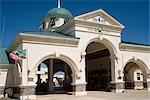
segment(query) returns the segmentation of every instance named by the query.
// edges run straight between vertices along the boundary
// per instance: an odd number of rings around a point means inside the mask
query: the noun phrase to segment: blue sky
[[[149,19],[150,15],[149,12],[150,6],[149,8],[150,3],[149,0],[61,0],[61,6],[69,10],[70,10],[73,15],[73,16],[80,15],[80,14],[95,10],[102,8],[103,9],[113,17],[123,24],[124,26],[125,24],[125,28],[122,33],[122,40],[125,41],[143,44],[150,44],[150,36],[149,23],[150,23]],[[7,47],[9,46],[11,42],[19,32],[30,31],[39,31],[39,23],[42,18],[47,12],[48,10],[53,8],[57,6],[56,1],[57,0],[0,0],[0,34],[1,46],[3,47]],[[4,28],[3,30],[3,26],[5,26]],[[1,34],[4,33],[3,35]]]

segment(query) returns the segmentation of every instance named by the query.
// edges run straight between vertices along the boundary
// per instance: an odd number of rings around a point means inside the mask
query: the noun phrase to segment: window
[[[65,18],[64,23],[68,22],[69,20],[69,18]]]
[[[93,19],[94,22],[97,22],[97,18],[95,16]]]
[[[43,22],[43,29],[45,29],[46,25],[45,26],[45,22]]]
[[[93,17],[93,21],[99,23],[106,24],[106,20],[100,17]]]
[[[49,27],[55,26],[55,19],[57,18],[51,18],[51,19],[48,26]]]
[[[140,80],[140,73],[137,73],[137,80]]]

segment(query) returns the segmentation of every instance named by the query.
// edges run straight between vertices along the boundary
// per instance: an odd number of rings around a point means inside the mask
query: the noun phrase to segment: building
[[[73,17],[70,11],[64,8],[61,8],[59,4],[57,8],[50,9],[40,23],[41,25],[40,27],[41,31],[37,32],[25,32],[19,33],[12,43],[9,48],[0,48],[0,95],[2,96],[9,88],[13,92],[15,97],[22,99],[36,99],[36,88],[40,79],[40,74],[37,74],[40,69],[40,64],[43,63],[47,66],[48,70],[48,85],[47,90],[42,90],[45,91],[52,92],[55,90],[53,85],[53,75],[57,72],[62,70],[65,74],[65,78],[67,86],[67,91],[72,91],[73,94],[78,96],[87,94],[87,90],[109,91],[110,86],[111,84],[111,91],[117,92],[122,92],[126,89],[145,89],[150,90],[150,46],[126,42],[121,41],[121,32],[124,28],[123,25],[108,14],[102,9],[97,10],[77,16]]]

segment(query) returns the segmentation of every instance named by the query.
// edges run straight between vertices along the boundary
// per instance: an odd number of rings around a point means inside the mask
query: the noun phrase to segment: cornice
[[[22,43],[29,43],[34,44],[32,43],[37,44],[43,44],[52,45],[50,44],[55,45],[60,45],[65,46],[76,47],[78,44],[79,39],[73,39],[69,38],[57,37],[49,36],[35,35],[20,33],[15,39],[10,46],[8,50],[9,51],[11,51],[17,48],[19,44],[20,45]]]
[[[139,52],[147,52],[145,53],[150,52],[150,46],[145,46],[132,44],[120,43],[119,45],[119,49],[122,51],[126,51]]]
[[[94,22],[87,21],[79,19],[76,19],[74,20],[75,24],[76,25],[84,27],[96,29],[100,29],[104,31],[108,31],[120,33],[121,32],[123,28],[119,26],[115,25],[107,25]]]

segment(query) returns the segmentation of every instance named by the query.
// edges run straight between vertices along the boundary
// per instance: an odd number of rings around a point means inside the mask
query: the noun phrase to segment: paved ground
[[[37,96],[37,100],[150,100],[150,92],[144,90],[140,91],[142,90],[138,91],[140,90],[136,90],[132,91],[128,91],[124,93],[114,93],[110,92],[94,91],[88,91],[88,95],[86,96],[77,96],[71,95],[61,94],[57,94],[43,95],[39,95]]]

